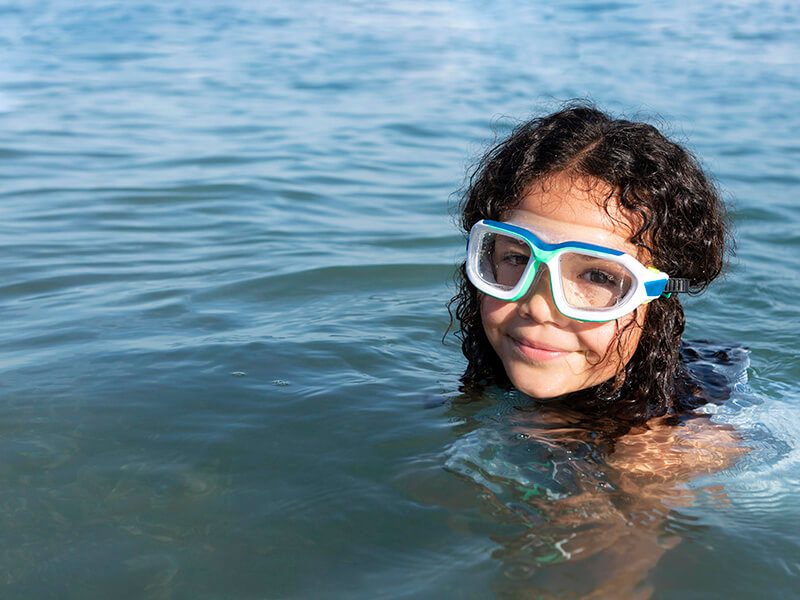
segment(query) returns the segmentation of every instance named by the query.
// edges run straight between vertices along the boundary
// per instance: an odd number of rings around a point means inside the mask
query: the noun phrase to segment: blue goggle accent
[[[564,248],[575,248],[589,250],[614,256],[622,256],[625,252],[610,248],[577,241],[569,241],[553,244],[545,242],[526,229],[512,224],[490,220],[484,220],[485,224],[494,228],[507,231],[521,236],[532,242],[534,246],[544,251],[552,251]]]

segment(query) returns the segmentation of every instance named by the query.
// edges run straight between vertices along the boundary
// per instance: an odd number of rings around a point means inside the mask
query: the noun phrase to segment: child
[[[667,139],[650,125],[614,119],[587,105],[575,104],[553,114],[524,124],[486,154],[473,175],[462,204],[461,225],[469,237],[469,256],[462,268],[458,294],[453,298],[467,367],[461,379],[467,390],[490,384],[513,386],[535,399],[633,424],[695,407],[699,401],[686,389],[691,380],[680,361],[679,348],[685,318],[677,292],[701,292],[720,274],[728,235],[725,210],[717,192],[694,158],[683,148]]]
[[[663,538],[664,520],[671,509],[693,501],[679,484],[697,475],[724,469],[742,452],[732,431],[688,412],[707,400],[681,360],[680,347],[685,318],[678,294],[703,290],[720,274],[728,237],[725,209],[716,190],[691,154],[649,125],[612,118],[590,106],[576,103],[554,114],[521,125],[483,157],[471,179],[462,204],[461,223],[470,240],[454,306],[467,367],[460,380],[468,391],[491,384],[520,390],[536,402],[507,417],[515,438],[524,438],[523,463],[494,474],[499,453],[489,462],[459,466],[455,458],[448,465],[461,473],[483,473],[498,485],[508,473],[522,473],[532,481],[540,470],[540,484],[510,484],[511,510],[532,506],[535,517],[522,533],[504,543],[503,560],[533,574],[526,591],[583,587],[582,597],[647,597],[651,591],[641,582],[666,549],[680,540]]]

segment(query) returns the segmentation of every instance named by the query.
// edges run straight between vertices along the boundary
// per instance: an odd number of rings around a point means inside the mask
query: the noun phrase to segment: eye
[[[526,265],[529,260],[529,256],[524,254],[512,252],[506,252],[502,257],[502,263],[512,266],[522,266]]]
[[[585,271],[580,277],[592,284],[607,287],[618,287],[618,280],[614,275],[602,270],[596,268]]]

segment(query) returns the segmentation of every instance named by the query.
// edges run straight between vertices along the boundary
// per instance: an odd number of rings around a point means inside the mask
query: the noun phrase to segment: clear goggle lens
[[[564,249],[553,257],[558,263],[547,262],[551,275],[558,278],[564,302],[573,308],[585,310],[600,310],[613,308],[623,303],[632,291],[636,281],[635,277],[627,267],[613,260],[578,250]],[[484,282],[504,292],[512,289],[526,276],[531,260],[531,248],[525,241],[512,235],[484,231],[478,241],[479,247],[478,274]]]

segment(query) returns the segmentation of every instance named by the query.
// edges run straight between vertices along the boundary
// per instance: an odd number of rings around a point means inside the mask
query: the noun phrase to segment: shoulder
[[[678,420],[667,418],[653,419],[644,426],[633,430],[616,441],[608,462],[624,476],[645,482],[662,483],[679,483],[699,475],[713,473],[730,467],[747,450],[742,444],[741,438],[732,427],[713,423],[707,415],[692,415]]]

